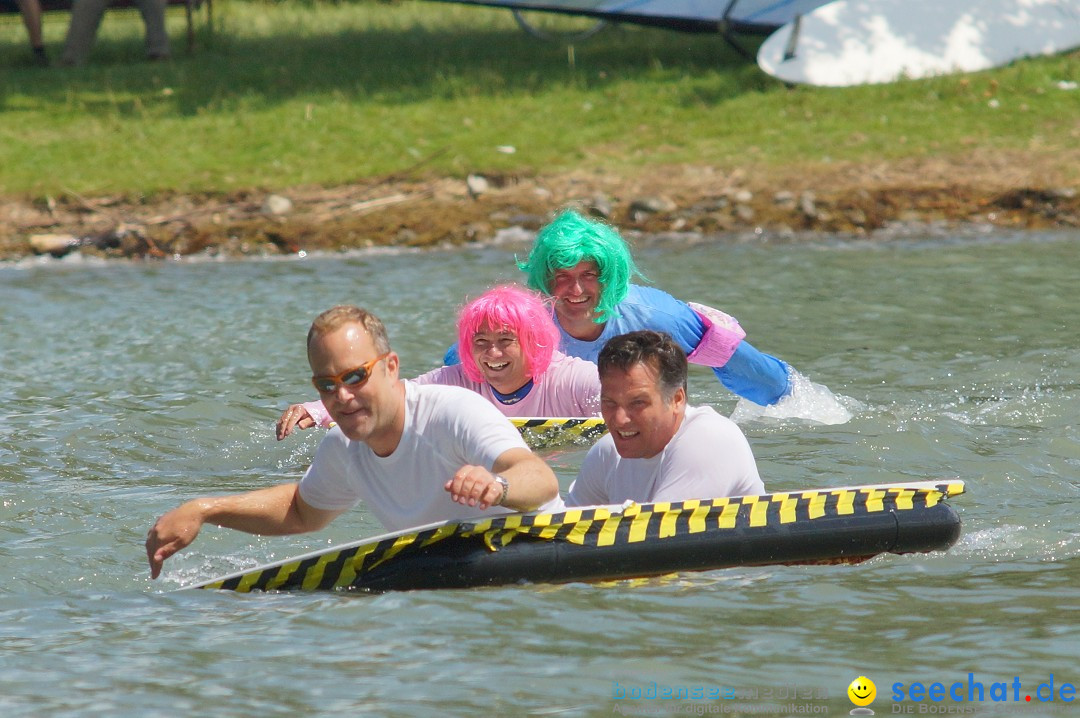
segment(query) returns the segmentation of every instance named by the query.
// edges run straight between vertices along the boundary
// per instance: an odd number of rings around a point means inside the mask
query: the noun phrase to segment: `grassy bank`
[[[141,61],[142,24],[134,12],[107,13],[91,63],[83,68],[34,68],[25,63],[26,39],[16,16],[5,16],[0,36],[0,195],[36,197],[66,193],[148,195],[171,191],[211,193],[308,185],[334,186],[410,168],[417,174],[462,176],[470,172],[548,173],[580,168],[632,173],[657,165],[692,163],[721,167],[866,163],[906,158],[962,156],[972,150],[1068,158],[1080,144],[1080,90],[1060,89],[1080,78],[1080,53],[1040,59],[977,75],[849,89],[785,88],[715,38],[627,27],[607,30],[574,48],[572,65],[563,46],[539,42],[521,33],[507,12],[423,2],[273,3],[230,0],[215,7],[218,27],[192,56],[184,52],[182,12],[168,13],[175,58],[163,64]],[[46,16],[46,38],[52,57],[58,56],[67,16]],[[1080,170],[1063,159],[1061,171],[1074,182]]]

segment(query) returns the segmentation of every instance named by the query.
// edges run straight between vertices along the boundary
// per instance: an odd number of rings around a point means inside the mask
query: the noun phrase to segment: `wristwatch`
[[[508,481],[500,475],[494,475],[494,481],[501,486],[501,494],[497,500],[492,504],[494,505],[501,506],[505,501],[507,497],[509,486]]]

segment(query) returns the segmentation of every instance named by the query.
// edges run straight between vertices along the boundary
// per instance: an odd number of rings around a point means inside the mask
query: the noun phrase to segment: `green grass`
[[[765,75],[716,37],[623,27],[607,30],[574,48],[572,65],[565,47],[524,36],[507,12],[418,1],[318,3],[228,0],[214,8],[218,22],[212,37],[202,31],[196,53],[185,53],[183,12],[168,13],[175,58],[156,64],[142,61],[142,24],[134,11],[107,12],[90,65],[82,68],[35,68],[28,65],[25,33],[15,14],[0,18],[0,194],[37,196],[58,193],[147,195],[171,191],[217,192],[316,184],[333,186],[421,165],[417,172],[458,175],[474,172],[545,173],[579,168],[636,173],[656,164],[699,163],[723,167],[876,160],[935,155],[960,157],[976,148],[1056,156],[1080,146],[1080,90],[1061,90],[1058,82],[1080,80],[1080,53],[1025,61],[991,72],[852,89],[788,88]],[[46,15],[46,39],[52,57],[58,56],[68,16]],[[517,148],[513,155],[498,152],[503,144]]]

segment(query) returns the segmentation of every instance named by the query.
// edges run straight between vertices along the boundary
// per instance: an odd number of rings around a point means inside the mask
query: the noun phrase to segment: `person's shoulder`
[[[430,385],[411,385],[411,395],[409,401],[419,417],[423,417],[422,421],[431,421],[446,422],[460,426],[496,423],[509,425],[504,416],[490,401],[480,394],[467,388],[448,385],[428,384]]]
[[[670,321],[682,321],[695,315],[685,302],[660,289],[638,285],[630,285],[628,295],[618,306],[619,312],[634,321],[645,322],[646,326],[635,328],[648,328],[661,329],[667,327]]]
[[[318,451],[323,453],[330,452],[341,452],[346,451],[353,441],[344,435],[340,427],[335,424],[325,433],[318,446]]]
[[[587,373],[596,374],[597,368],[595,363],[583,358],[565,355],[558,351],[554,351],[552,359],[550,369],[562,372],[573,373],[579,373],[583,372]]]
[[[687,420],[704,423],[721,423],[735,425],[729,418],[719,413],[712,406],[704,404],[700,405],[695,405],[687,404],[685,412],[685,416]]]
[[[691,471],[706,467],[711,471],[716,468],[717,457],[729,452],[737,451],[739,447],[748,445],[747,439],[736,423],[707,406],[688,406],[681,426],[667,446],[664,453],[664,463],[670,469],[675,466],[679,466],[685,471],[689,467],[697,467]]]
[[[726,433],[736,432],[742,435],[742,430],[734,421],[718,412],[712,407],[707,405],[693,406],[687,405],[684,421],[685,421],[688,429],[692,427],[695,432]]]
[[[474,391],[460,386],[444,384],[420,384],[412,382],[406,382],[408,396],[416,402],[426,404],[452,404],[458,402],[470,402],[478,399],[483,404],[488,404],[486,400]]]
[[[627,296],[624,301],[650,305],[661,303],[677,301],[674,297],[667,292],[657,288],[634,284],[630,284]]]
[[[709,447],[713,449],[723,446],[730,448],[739,445],[748,445],[748,439],[738,424],[709,406],[688,406],[683,425],[677,433],[679,452],[691,446]]]
[[[614,462],[617,462],[620,458],[615,447],[613,438],[610,433],[605,433],[602,437],[595,442],[589,449],[583,462],[582,466],[583,470],[591,466],[604,465]]]
[[[418,385],[442,385],[464,387],[472,390],[476,384],[465,375],[464,368],[460,363],[438,367],[406,381]]]

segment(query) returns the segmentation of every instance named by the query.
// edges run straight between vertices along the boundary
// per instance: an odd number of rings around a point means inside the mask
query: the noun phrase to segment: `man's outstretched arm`
[[[317,509],[303,501],[299,494],[297,483],[289,483],[240,494],[194,499],[161,516],[148,532],[145,547],[153,578],[158,578],[165,560],[193,542],[204,524],[208,522],[253,534],[270,535],[286,535],[320,530],[342,512]]]

